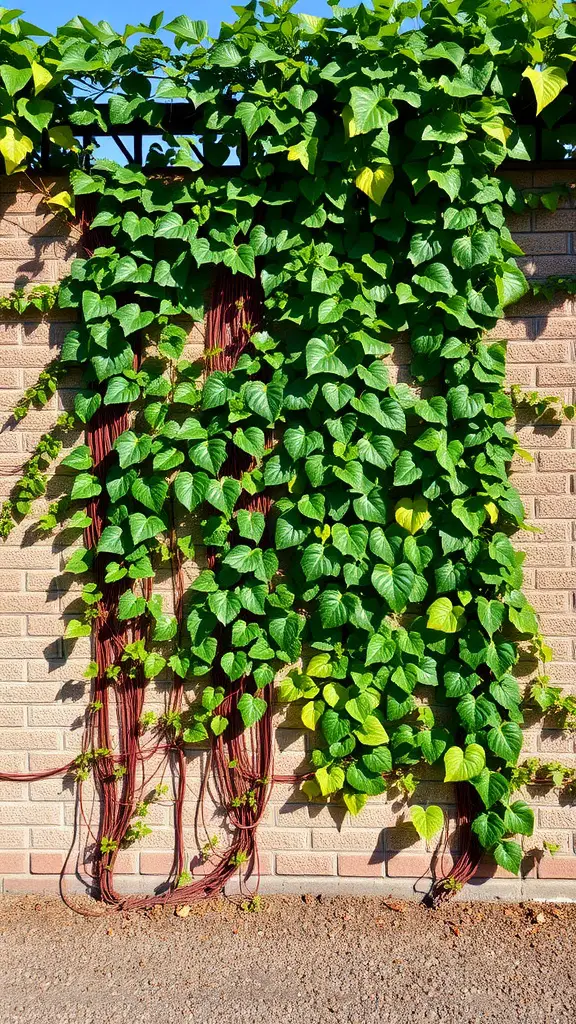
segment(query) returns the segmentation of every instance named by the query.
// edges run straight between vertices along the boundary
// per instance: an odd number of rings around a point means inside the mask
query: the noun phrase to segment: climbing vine
[[[438,766],[446,783],[456,783],[466,851],[445,889],[451,892],[473,873],[484,848],[506,869],[518,872],[523,851],[514,836],[531,834],[534,814],[522,800],[511,800],[522,743],[521,693],[513,672],[521,639],[543,663],[551,658],[521,585],[523,557],[509,537],[525,523],[523,504],[508,478],[508,465],[519,447],[509,425],[514,409],[504,385],[507,344],[483,339],[506,309],[528,291],[505,216],[534,201],[496,172],[506,158],[531,159],[523,112],[554,114],[576,53],[573,7],[529,2],[381,2],[374,9],[333,7],[329,19],[296,14],[289,3],[248,4],[212,41],[205,23],[181,16],[161,30],[162,16],[121,34],[78,17],[48,41],[33,43],[34,28],[6,13],[1,21],[3,116],[0,147],[8,171],[37,170],[47,134],[54,163],[70,168],[71,190],[48,199],[56,208],[76,209],[85,251],[57,292],[59,307],[78,310],[78,321],[65,339],[58,366],[83,370],[73,414],[89,436],[62,460],[74,476],[69,498],[43,518],[47,530],[73,512],[70,524],[84,529],[84,543],[74,548],[64,571],[86,576],[84,615],[68,623],[66,637],[95,636],[94,699],[77,778],[95,771],[103,802],[95,874],[104,899],[130,906],[113,888],[117,849],[146,831],[135,776],[152,751],[164,751],[180,771],[175,810],[181,810],[185,746],[211,742],[220,792],[236,836],[213,872],[195,883],[187,876],[179,834],[173,883],[163,902],[213,891],[244,862],[256,863],[255,828],[274,780],[270,751],[272,686],[280,703],[295,702],[315,741],[301,788],[310,799],[342,798],[353,815],[394,780],[409,789],[418,763]],[[169,99],[187,102],[194,117],[193,138],[164,133],[142,166],[95,158],[75,137],[102,123],[101,96],[112,128],[137,119],[159,127]],[[143,717],[145,681],[172,679],[168,709],[160,721]],[[189,323],[203,321],[209,295],[207,357],[191,361],[187,347]],[[181,569],[201,540],[208,560],[185,595]],[[152,582],[160,566],[171,566],[175,607],[166,609]],[[429,839],[443,823],[435,807],[414,809],[414,826]],[[109,705],[119,706],[119,748],[110,739]],[[411,359],[410,382],[393,372]],[[250,754],[243,730],[255,730]]]

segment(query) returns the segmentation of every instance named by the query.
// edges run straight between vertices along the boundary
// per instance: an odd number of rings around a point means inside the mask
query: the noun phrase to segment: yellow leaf
[[[320,796],[321,792],[319,784],[313,779],[308,779],[301,784],[300,789],[307,797],[309,800],[313,800]]]
[[[342,768],[336,765],[319,768],[314,775],[320,787],[322,796],[328,796],[338,791],[343,787],[345,779],[345,774]]]
[[[21,134],[19,130],[10,126],[0,126],[0,152],[4,158],[6,169],[6,173],[9,175],[20,169],[25,159],[27,154],[33,152],[33,143],[29,138]]]
[[[47,86],[48,86],[53,79],[53,77],[49,71],[36,62],[32,62],[32,71],[35,93],[37,95]]]
[[[46,197],[45,202],[49,205],[59,206],[68,210],[73,216],[75,213],[75,209],[74,200],[70,193],[65,191],[61,191],[54,196]]]
[[[323,712],[325,707],[323,701],[318,701],[310,700],[302,707],[301,718],[303,725],[310,730],[315,730],[317,723]]]
[[[421,529],[430,518],[427,501],[422,497],[412,500],[406,497],[397,502],[395,512],[395,518],[398,524],[404,528],[413,535]]]
[[[356,129],[356,123],[354,119],[353,111],[350,105],[347,105],[342,112],[342,116],[346,138],[349,139],[353,137],[357,134]]]
[[[394,171],[392,165],[389,164],[378,167],[374,172],[370,167],[363,167],[356,177],[355,182],[358,188],[370,197],[377,205],[381,205],[383,199],[394,178]]]
[[[556,67],[548,67],[542,70],[530,67],[523,72],[523,77],[527,77],[531,81],[533,88],[537,104],[537,115],[541,113],[544,108],[552,102],[567,85],[567,78],[566,73],[562,68]]]
[[[362,793],[343,791],[343,799],[349,813],[354,816],[358,815],[367,802],[367,795]]]
[[[307,137],[297,144],[288,149],[287,159],[290,161],[300,161],[303,167],[311,173],[314,172],[318,146],[318,140],[313,137]]]
[[[486,134],[495,139],[505,146],[508,138],[512,130],[505,125],[501,118],[494,118],[491,120],[483,123],[482,127]]]
[[[326,524],[321,527],[314,527],[314,534],[324,543],[327,541],[331,534],[331,530],[330,525]]]
[[[332,668],[330,655],[325,653],[313,656],[306,666],[306,675],[312,678],[330,678],[332,675]]]
[[[497,506],[492,502],[487,502],[484,507],[488,513],[491,523],[494,524],[497,522],[499,513]]]
[[[534,458],[531,453],[525,450],[520,448],[516,448],[514,454],[519,456],[522,460],[529,462],[534,462]]]
[[[49,129],[49,138],[54,144],[62,148],[72,151],[77,152],[79,147],[77,142],[70,128],[66,126],[58,126]]]

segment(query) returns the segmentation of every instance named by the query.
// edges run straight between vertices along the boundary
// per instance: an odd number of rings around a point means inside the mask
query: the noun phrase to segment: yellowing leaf
[[[35,91],[36,96],[45,88],[49,85],[53,78],[53,77],[49,71],[36,62],[32,62],[32,73]]]
[[[377,205],[381,205],[384,197],[394,178],[394,171],[392,165],[388,164],[373,170],[369,167],[363,167],[356,177],[355,182],[358,188],[370,197]]]
[[[444,826],[444,814],[441,808],[436,805],[431,805],[425,808],[419,805],[415,805],[410,808],[410,814],[412,822],[419,835],[427,841],[432,839]]]
[[[344,784],[345,776],[343,769],[334,765],[320,768],[316,771],[315,776],[323,796],[327,796],[340,790]]]
[[[68,210],[73,216],[75,213],[75,209],[74,200],[71,194],[66,191],[61,191],[54,196],[46,197],[44,201],[49,205],[58,206]]]
[[[311,137],[307,137],[297,144],[289,148],[287,158],[290,161],[300,161],[303,167],[311,173],[314,173],[318,144],[318,139]]]
[[[307,797],[309,800],[313,800],[322,794],[319,785],[315,779],[308,779],[301,783],[300,789]]]
[[[532,84],[537,104],[537,114],[540,114],[544,108],[552,102],[567,85],[567,78],[566,73],[562,68],[556,67],[548,67],[542,70],[530,67],[523,72],[523,76],[529,79]]]
[[[482,127],[486,134],[500,142],[505,146],[508,138],[511,133],[511,129],[505,125],[501,118],[494,118],[491,120],[483,123]]]
[[[484,506],[489,516],[491,524],[495,524],[498,519],[498,509],[496,505],[492,502],[487,502]]]
[[[342,117],[344,125],[345,134],[348,139],[354,137],[357,133],[356,128],[356,124],[351,106],[347,105],[342,112]]]
[[[427,500],[421,497],[413,500],[409,498],[404,498],[397,502],[395,509],[395,518],[398,524],[404,528],[413,535],[430,519]]]
[[[318,721],[322,714],[325,708],[324,701],[319,701],[309,700],[302,708],[301,715],[301,719],[304,726],[311,730],[315,729]]]
[[[466,781],[479,775],[484,767],[486,759],[485,751],[479,744],[471,743],[464,750],[457,746],[450,747],[444,755],[445,771],[444,782]]]
[[[366,803],[368,798],[366,794],[357,792],[347,791],[343,791],[343,799],[349,813],[353,816],[358,815]]]
[[[453,606],[449,598],[445,597],[440,597],[428,609],[428,613],[427,628],[447,633],[454,633],[464,624],[460,621],[464,613],[464,608],[457,606]]]
[[[329,678],[332,674],[332,668],[329,654],[320,654],[314,656],[309,662],[306,667],[306,675],[312,678]]]
[[[0,152],[4,158],[7,174],[11,174],[20,168],[24,161],[27,154],[33,152],[33,144],[31,140],[25,136],[16,128],[9,126],[0,126]]]
[[[49,129],[49,137],[52,142],[60,147],[68,150],[77,152],[79,147],[77,142],[70,128],[66,126],[58,126]]]

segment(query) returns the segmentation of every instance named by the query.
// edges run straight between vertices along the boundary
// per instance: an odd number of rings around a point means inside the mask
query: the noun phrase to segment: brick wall
[[[61,636],[75,603],[77,587],[60,573],[69,553],[62,540],[49,537],[33,541],[29,519],[0,548],[0,770],[29,772],[56,766],[72,758],[80,743],[89,690],[81,678],[90,654],[88,641],[64,642]],[[431,853],[409,823],[407,809],[398,798],[373,799],[354,822],[337,806],[306,804],[292,786],[276,785],[259,834],[263,888],[297,890],[401,889],[429,872]],[[535,461],[515,466],[515,481],[524,498],[529,518],[542,532],[518,535],[519,545],[526,550],[526,587],[555,655],[550,671],[553,681],[576,693],[576,462],[575,425],[519,421],[519,437]],[[0,891],[56,890],[60,870],[76,833],[73,780],[57,778],[31,784],[0,783]],[[0,321],[0,376],[3,426],[0,435],[0,498],[8,495],[25,459],[43,431],[53,426],[59,408],[68,407],[76,381],[67,376],[64,390],[42,411],[33,411],[16,427],[9,419],[9,409],[57,351],[70,322],[62,313],[49,316],[6,317]],[[553,303],[526,298],[492,336],[508,339],[509,380],[573,402],[576,388],[576,299],[557,298]],[[25,179],[0,179],[0,294],[25,281],[57,283],[66,273],[78,243],[61,219],[53,217]],[[576,809],[553,789],[537,789],[524,795],[536,810],[536,834],[526,842],[525,882],[506,882],[504,871],[485,864],[479,877],[497,876],[478,887],[481,893],[545,893],[576,888]],[[576,208],[566,200],[555,214],[540,210],[510,219],[510,225],[527,256],[521,262],[528,276],[576,275]],[[127,889],[155,886],[171,866],[171,809],[168,801],[150,808],[151,835],[122,854],[119,884]],[[576,765],[575,737],[528,717],[525,730],[525,753]],[[276,772],[290,773],[303,767],[306,748],[296,708],[276,712]],[[185,818],[187,850],[194,864],[198,864],[194,817],[204,753],[192,754]],[[449,788],[438,784],[438,773],[427,768],[414,800],[441,803],[450,814]],[[546,186],[570,178],[565,172],[526,172],[513,178],[520,186]],[[225,839],[221,811],[208,800],[206,811],[207,831]],[[395,354],[398,375],[406,379],[409,354],[400,344]],[[546,840],[560,847],[555,857],[532,855]],[[162,707],[162,684],[150,690],[150,707]],[[519,670],[523,683],[535,672],[532,662],[522,661]],[[50,485],[49,499],[61,492],[62,475]],[[202,347],[201,333],[191,335],[192,354]],[[451,834],[449,847],[457,847],[457,837]]]

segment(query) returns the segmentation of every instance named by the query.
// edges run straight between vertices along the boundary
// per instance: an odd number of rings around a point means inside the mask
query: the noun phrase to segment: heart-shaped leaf
[[[444,813],[440,807],[436,805],[430,805],[425,808],[419,805],[413,805],[410,809],[410,816],[415,829],[419,835],[427,841],[431,840],[444,826]]]

